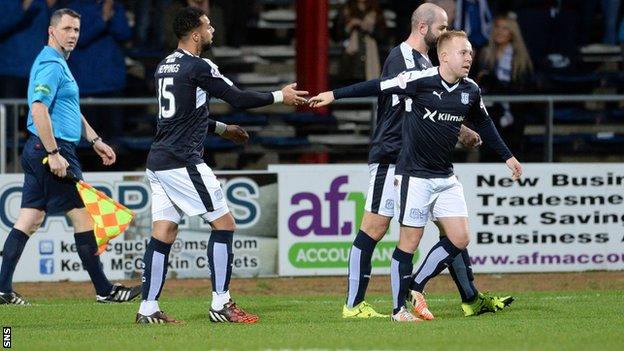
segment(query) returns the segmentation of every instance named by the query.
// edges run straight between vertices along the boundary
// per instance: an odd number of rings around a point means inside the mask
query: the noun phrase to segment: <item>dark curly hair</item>
[[[187,7],[180,10],[176,15],[173,22],[173,29],[175,34],[178,39],[182,39],[187,35],[193,30],[201,26],[200,18],[207,14],[202,10],[197,8],[191,7]]]

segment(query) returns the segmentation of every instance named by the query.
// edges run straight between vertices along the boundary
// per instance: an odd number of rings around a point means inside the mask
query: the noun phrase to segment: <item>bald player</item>
[[[371,258],[376,245],[384,236],[394,215],[394,208],[396,201],[393,186],[395,166],[401,145],[401,132],[403,115],[412,111],[412,98],[395,94],[379,96],[377,125],[372,140],[369,155],[369,165],[370,179],[364,216],[361,227],[354,241],[349,258],[348,292],[343,311],[343,318],[387,317],[377,312],[364,299],[371,273]],[[435,46],[438,38],[447,29],[448,21],[445,10],[429,2],[417,7],[412,16],[412,28],[410,36],[402,43],[391,50],[384,64],[382,78],[393,77],[406,70],[422,70],[432,67],[428,54],[431,47]],[[486,309],[494,311],[503,308],[514,300],[510,297],[498,297],[485,294],[480,294],[475,286],[468,251],[464,250],[449,267],[449,271],[460,292],[464,314],[470,316],[479,314],[478,306],[483,299],[487,300]],[[462,124],[459,139],[466,146],[477,146],[480,142],[479,135]],[[440,236],[446,235],[438,221],[433,220],[440,230]]]

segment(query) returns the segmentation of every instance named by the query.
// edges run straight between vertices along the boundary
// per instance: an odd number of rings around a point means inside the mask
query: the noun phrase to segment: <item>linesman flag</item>
[[[93,219],[94,223],[94,231],[98,247],[97,256],[105,251],[109,241],[113,239],[125,231],[129,226],[135,215],[131,210],[114,200],[84,181],[78,179],[76,186],[79,193],[87,210]]]
[[[135,216],[135,213],[130,210],[125,206],[114,200],[101,191],[98,190],[88,183],[76,177],[72,172],[68,171],[66,178],[74,182],[87,211],[91,216],[94,222],[94,230],[96,241],[98,248],[96,255],[102,254],[106,249],[109,241],[118,236],[126,230]],[[47,157],[42,162],[47,165]]]

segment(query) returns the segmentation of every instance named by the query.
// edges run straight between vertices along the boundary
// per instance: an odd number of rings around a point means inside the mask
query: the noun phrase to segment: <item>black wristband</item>
[[[102,140],[103,139],[99,136],[90,141],[90,144],[93,145],[98,141]]]
[[[60,150],[58,149],[60,148],[55,148],[55,149],[50,151],[46,151],[48,155],[51,155],[58,154]]]

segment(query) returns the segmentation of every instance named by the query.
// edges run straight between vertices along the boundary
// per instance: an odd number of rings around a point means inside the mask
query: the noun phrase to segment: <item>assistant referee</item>
[[[78,86],[67,65],[67,59],[77,43],[80,31],[80,15],[69,9],[60,9],[53,13],[50,20],[48,45],[41,50],[31,69],[28,88],[28,104],[30,109],[28,117],[27,128],[30,135],[22,152],[22,164],[24,171],[24,180],[21,206],[18,218],[4,243],[0,276],[0,304],[28,304],[21,296],[12,290],[12,279],[17,263],[30,236],[35,233],[43,221],[46,214],[66,214],[71,220],[74,230],[76,247],[84,268],[86,269],[96,290],[96,302],[122,302],[131,300],[140,293],[140,286],[128,288],[118,284],[112,285],[105,275],[99,257],[94,255],[97,249],[92,220],[85,208],[76,188],[72,182],[63,179],[69,171],[82,179],[81,167],[75,151],[76,146],[83,137],[92,144],[94,150],[102,159],[103,164],[108,166],[115,162],[116,156],[112,148],[105,144],[88,123],[80,111]],[[41,161],[48,156],[50,172],[46,170]]]

